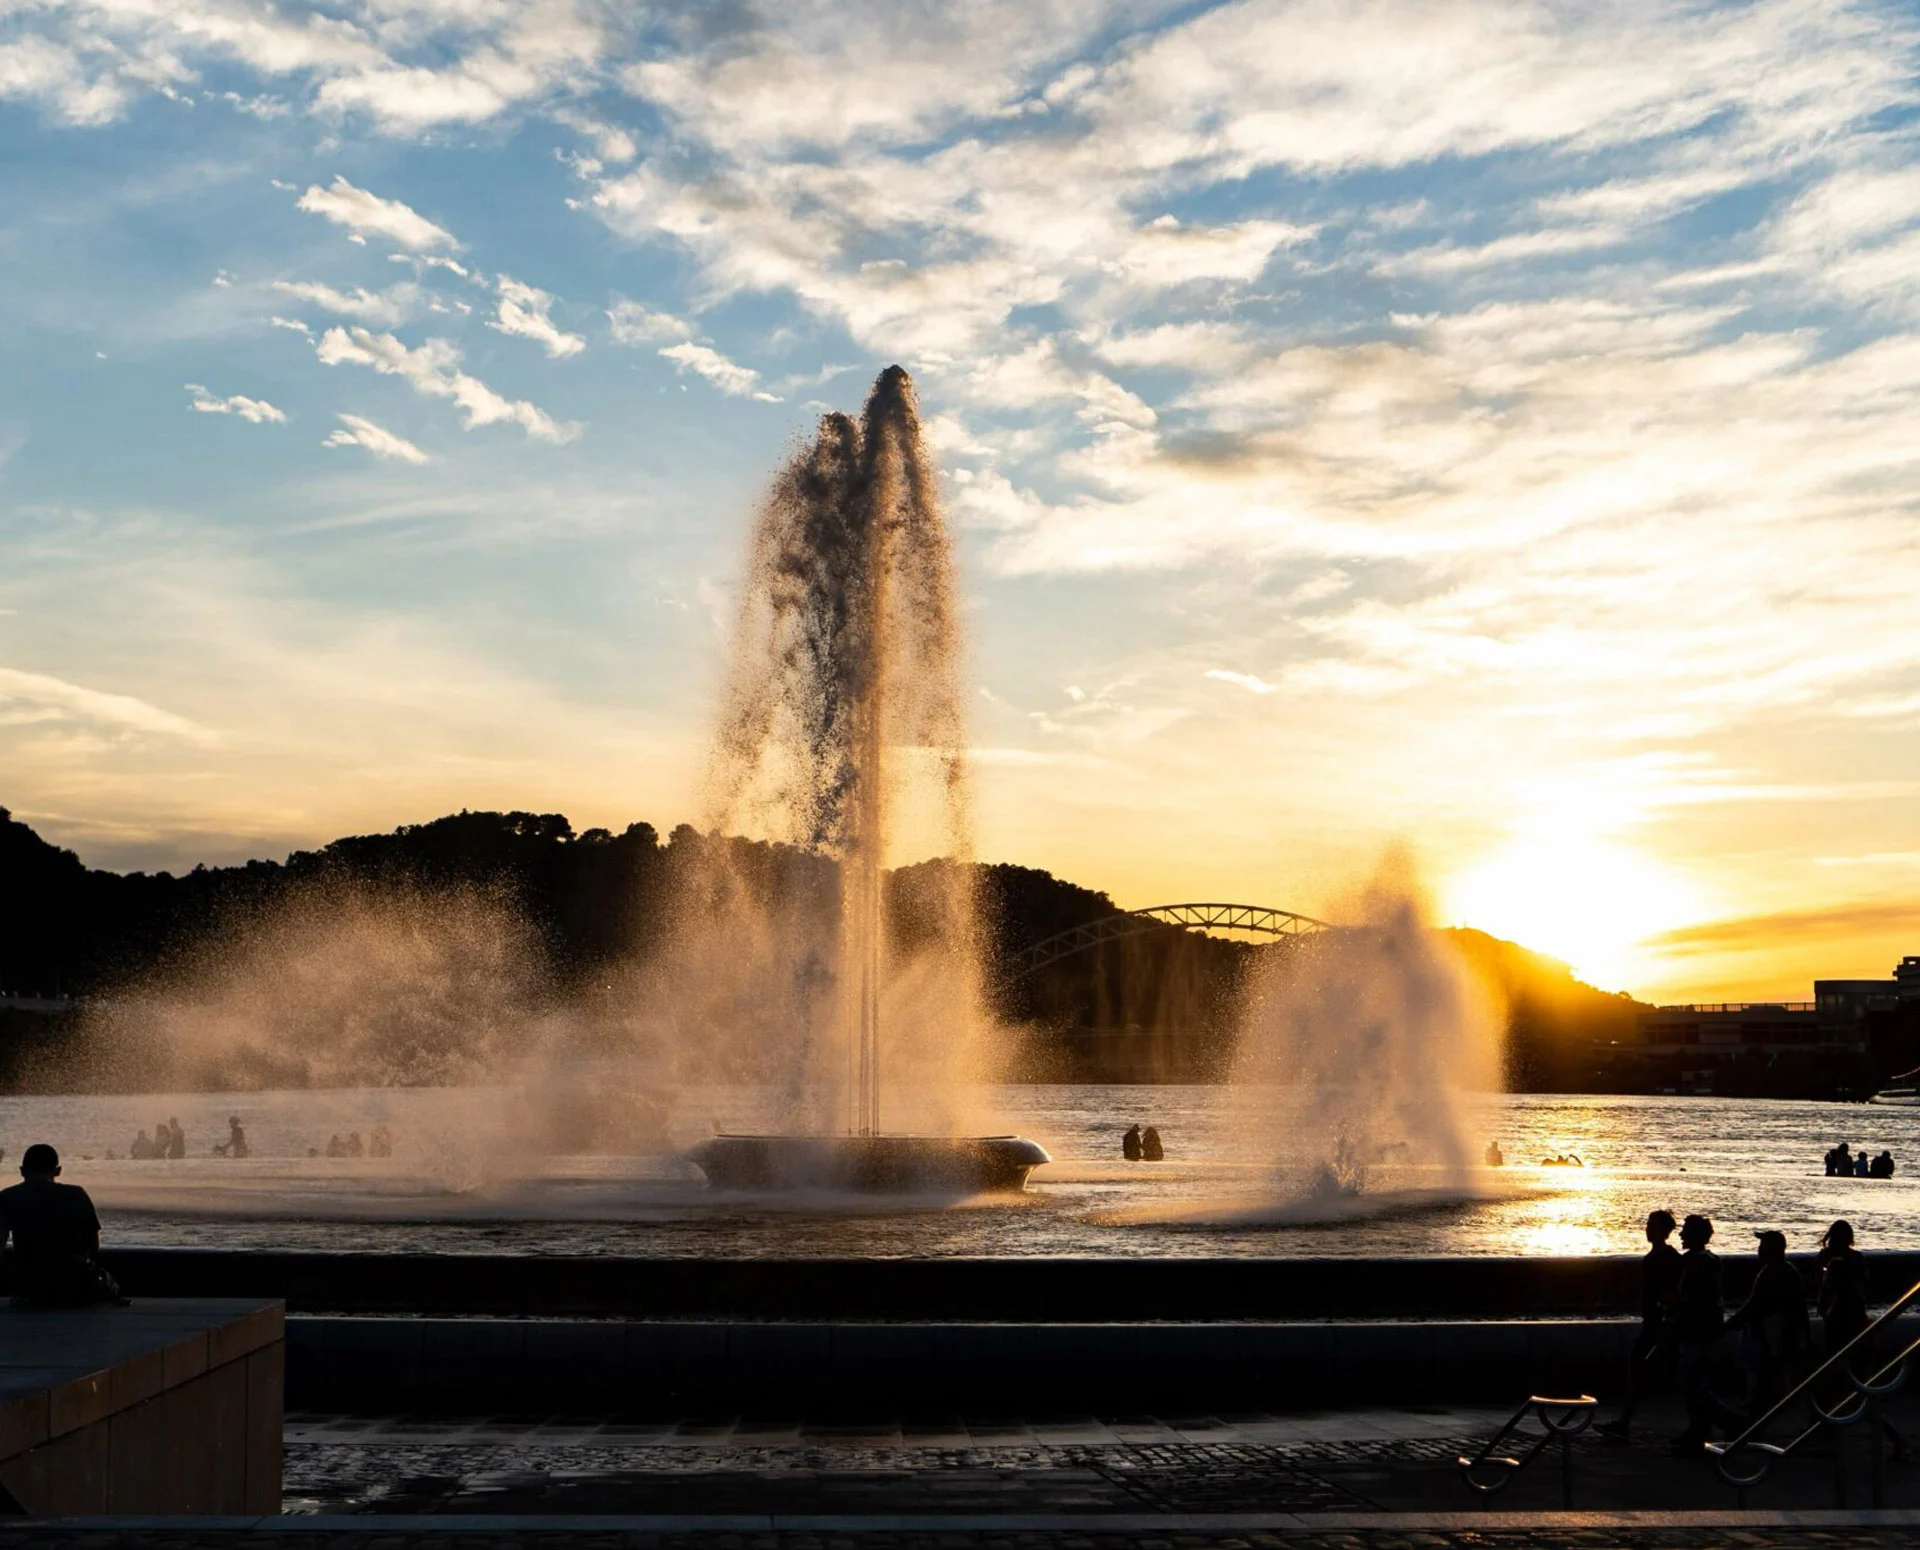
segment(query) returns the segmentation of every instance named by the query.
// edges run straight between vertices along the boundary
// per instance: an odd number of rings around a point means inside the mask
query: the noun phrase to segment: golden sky
[[[1882,975],[1920,943],[1920,543],[1920,169],[1913,152],[1920,25],[1898,4],[1231,3],[1205,6],[1027,0],[924,11],[792,1],[683,21],[569,0],[342,3],[324,20],[234,0],[146,9],[75,0],[34,9],[0,59],[0,257],[9,278],[0,379],[0,803],[98,865],[176,866],[264,854],[472,806],[565,810],[578,825],[693,820],[725,625],[756,492],[823,407],[856,407],[875,370],[898,359],[917,376],[966,571],[982,856],[1044,866],[1135,905],[1209,898],[1323,910],[1397,842],[1416,853],[1439,914],[1565,958],[1593,982],[1656,999],[1806,996],[1815,975]]]

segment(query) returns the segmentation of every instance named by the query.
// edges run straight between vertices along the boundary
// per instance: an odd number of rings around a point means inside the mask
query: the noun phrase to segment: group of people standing
[[[1687,1425],[1673,1443],[1675,1453],[1698,1454],[1719,1426],[1733,1436],[1771,1409],[1809,1368],[1815,1355],[1807,1284],[1788,1258],[1786,1235],[1774,1229],[1755,1232],[1759,1268],[1745,1300],[1730,1315],[1726,1313],[1721,1261],[1709,1248],[1715,1226],[1706,1215],[1688,1215],[1678,1226],[1681,1250],[1671,1245],[1677,1227],[1672,1212],[1657,1209],[1648,1216],[1645,1232],[1650,1247],[1642,1262],[1642,1324],[1634,1345],[1626,1401],[1617,1417],[1595,1428],[1604,1438],[1628,1441],[1633,1416],[1648,1386],[1671,1369],[1686,1403]],[[1834,1221],[1821,1239],[1816,1303],[1826,1357],[1844,1350],[1869,1325],[1867,1268],[1849,1221]],[[1727,1334],[1736,1334],[1747,1387],[1741,1406],[1732,1405],[1715,1391],[1710,1368],[1716,1351]],[[1897,1455],[1905,1452],[1903,1438],[1881,1421]]]
[[[1830,1177],[1892,1178],[1895,1173],[1895,1162],[1889,1150],[1884,1150],[1870,1160],[1863,1147],[1855,1152],[1850,1143],[1840,1142],[1824,1156],[1825,1174]]]
[[[392,1137],[387,1125],[380,1124],[373,1127],[370,1142],[363,1142],[359,1131],[352,1131],[344,1140],[337,1132],[330,1136],[324,1155],[330,1158],[358,1158],[365,1156],[383,1158],[392,1156]],[[309,1157],[322,1155],[318,1148],[309,1148]]]
[[[156,1125],[152,1137],[143,1128],[129,1147],[128,1157],[135,1160],[156,1159],[183,1159],[186,1155],[186,1136],[176,1115]],[[238,1116],[229,1116],[229,1135],[227,1141],[212,1143],[213,1154],[241,1160],[251,1154],[245,1131]]]
[[[151,1136],[142,1128],[129,1148],[129,1157],[136,1160],[151,1159],[180,1159],[186,1156],[186,1137],[176,1115],[156,1125]]]

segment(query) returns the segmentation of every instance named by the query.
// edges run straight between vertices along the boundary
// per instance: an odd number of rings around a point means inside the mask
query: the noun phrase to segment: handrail
[[[1717,1468],[1722,1480],[1743,1490],[1763,1480],[1775,1464],[1790,1456],[1824,1427],[1849,1427],[1868,1415],[1876,1402],[1897,1392],[1907,1380],[1906,1363],[1920,1347],[1920,1335],[1865,1379],[1856,1374],[1847,1358],[1886,1325],[1920,1301],[1920,1283],[1915,1284],[1845,1345],[1826,1360],[1739,1435],[1725,1443],[1706,1443],[1706,1450],[1718,1459]],[[1815,1414],[1815,1421],[1783,1445],[1762,1441],[1764,1432],[1782,1413],[1804,1399]],[[1812,1392],[1838,1368],[1850,1390],[1829,1411]],[[1757,1455],[1752,1473],[1743,1473],[1733,1460],[1746,1449]]]
[[[1590,1426],[1599,1402],[1592,1396],[1584,1394],[1570,1398],[1531,1395],[1474,1458],[1458,1456],[1455,1464],[1464,1483],[1485,1498],[1503,1490],[1551,1441],[1560,1443],[1563,1507],[1572,1508],[1572,1466],[1571,1439]],[[1543,1430],[1526,1453],[1520,1457],[1496,1456],[1494,1451],[1513,1434],[1531,1411],[1541,1423]],[[1485,1470],[1495,1471],[1491,1477],[1483,1480],[1478,1475]]]

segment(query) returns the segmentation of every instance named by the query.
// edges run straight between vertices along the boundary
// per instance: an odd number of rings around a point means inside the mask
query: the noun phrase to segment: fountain
[[[951,546],[921,439],[912,381],[897,365],[878,377],[858,424],[842,413],[824,416],[816,437],[783,467],[756,522],[713,767],[714,828],[735,832],[758,827],[832,862],[796,923],[778,928],[734,926],[712,961],[712,972],[744,982],[746,937],[771,944],[762,958],[782,1019],[795,1128],[790,1134],[717,1134],[688,1155],[720,1188],[810,1187],[871,1192],[1017,1190],[1048,1153],[1022,1137],[902,1133],[885,1122],[911,1105],[887,1080],[899,1064],[926,1090],[953,1089],[960,1060],[981,1020],[970,879],[964,866],[924,864],[911,891],[884,871],[888,850],[919,836],[956,861],[970,856],[964,718]],[[737,905],[746,889],[725,879],[717,890]]]

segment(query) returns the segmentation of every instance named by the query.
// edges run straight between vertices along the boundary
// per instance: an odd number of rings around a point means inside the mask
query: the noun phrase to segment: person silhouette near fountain
[[[1720,1399],[1712,1386],[1711,1358],[1725,1330],[1722,1271],[1718,1258],[1707,1246],[1715,1232],[1710,1218],[1692,1213],[1681,1223],[1682,1263],[1671,1305],[1678,1360],[1679,1381],[1686,1404],[1687,1427],[1673,1442],[1673,1452],[1686,1456],[1698,1455],[1718,1424],[1743,1420]]]
[[[28,1146],[20,1167],[22,1182],[0,1191],[0,1249],[12,1240],[11,1264],[15,1304],[74,1308],[101,1302],[125,1302],[117,1283],[99,1263],[100,1223],[91,1199],[83,1188],[58,1182],[62,1169],[56,1148],[43,1142]]]
[[[1128,1161],[1140,1161],[1142,1154],[1142,1143],[1141,1128],[1136,1122],[1124,1133],[1122,1140],[1123,1158]]]
[[[1678,1289],[1683,1259],[1668,1241],[1676,1228],[1672,1212],[1657,1208],[1646,1219],[1645,1235],[1650,1248],[1642,1260],[1641,1285],[1641,1327],[1635,1339],[1628,1368],[1628,1392],[1619,1414],[1612,1420],[1599,1423],[1594,1430],[1606,1439],[1623,1444],[1629,1440],[1631,1423],[1646,1388],[1661,1367],[1672,1361],[1675,1329],[1670,1305]]]
[[[1164,1160],[1165,1154],[1162,1139],[1156,1127],[1148,1126],[1141,1135],[1141,1160],[1148,1162],[1158,1162]]]

